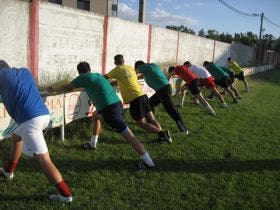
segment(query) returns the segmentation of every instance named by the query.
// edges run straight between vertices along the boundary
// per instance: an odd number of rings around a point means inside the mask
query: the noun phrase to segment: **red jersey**
[[[190,69],[189,71],[188,67],[181,65],[183,66],[177,66],[174,71],[175,71],[175,74],[182,78],[185,81],[186,85],[190,84],[190,82],[198,78],[196,76]]]

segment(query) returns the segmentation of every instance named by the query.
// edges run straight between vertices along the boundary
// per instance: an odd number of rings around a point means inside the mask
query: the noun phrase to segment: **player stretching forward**
[[[173,67],[169,67],[168,72],[169,70],[169,75],[167,76],[171,77],[175,75],[177,75],[185,81],[185,85],[181,87],[181,96],[182,98],[185,94],[186,89],[189,89],[192,95],[200,101],[206,109],[209,114],[216,115],[215,111],[214,111],[210,105],[205,99],[201,93],[199,88],[198,81],[198,80],[195,74],[190,71],[186,66],[182,65],[182,66]],[[180,100],[183,101],[183,99]]]
[[[169,115],[176,123],[180,131],[184,133],[188,133],[188,131],[184,124],[183,120],[180,114],[174,105],[171,98],[172,90],[168,80],[163,72],[158,65],[154,64],[155,63],[147,64],[146,64],[142,61],[137,61],[135,64],[135,69],[139,76],[144,78],[147,84],[156,91],[154,95],[149,98],[149,102],[152,108],[152,109],[160,103],[162,104]]]
[[[22,152],[27,155],[32,157],[34,156],[39,163],[45,175],[51,183],[53,183],[59,192],[58,194],[50,194],[48,199],[57,200],[64,202],[72,202],[72,195],[67,185],[63,179],[59,171],[51,160],[43,134],[43,130],[48,127],[50,119],[49,111],[41,97],[35,82],[29,70],[24,68],[17,69],[15,68],[10,68],[6,61],[0,60],[0,76],[1,80],[0,85],[0,93],[3,102],[10,116],[14,119],[18,126],[11,136],[13,142],[9,160],[0,171],[0,175],[9,180],[13,179],[15,170]]]
[[[130,103],[130,113],[131,117],[135,120],[140,127],[150,132],[158,134],[159,140],[164,143],[166,142],[171,143],[172,141],[170,136],[169,131],[162,131],[161,127],[158,121],[154,117],[152,110],[149,103],[149,100],[146,94],[142,91],[138,82],[137,76],[135,70],[131,67],[124,64],[124,59],[122,55],[116,55],[114,58],[114,62],[116,67],[104,76],[107,79],[116,79],[119,86],[120,90],[124,103]]]
[[[214,80],[214,78],[205,68],[201,66],[193,65],[188,61],[187,60],[184,64],[184,66],[188,67],[199,79],[199,86],[202,87],[204,86],[212,92],[212,94],[216,95],[221,102],[221,104],[223,108],[227,108],[227,105],[223,97],[219,92],[216,87]],[[183,95],[182,99],[182,101],[184,97]],[[180,103],[183,104],[183,101]]]
[[[229,93],[229,95],[233,98],[233,102],[238,104],[239,102],[238,98],[242,98],[241,97],[239,93],[235,87],[233,87],[232,82],[229,75],[225,72],[217,65],[212,62],[206,61],[204,61],[204,67],[212,74],[215,79],[215,83],[225,89],[225,91]]]
[[[238,80],[243,82],[245,86],[245,91],[248,92],[249,90],[249,86],[247,81],[244,76],[244,72],[242,68],[238,65],[238,63],[231,58],[229,56],[228,61],[229,68],[233,70],[235,74],[235,78],[239,79]]]
[[[125,122],[122,115],[123,110],[121,101],[110,84],[101,74],[97,73],[91,73],[90,65],[86,62],[82,62],[78,64],[77,68],[79,75],[69,84],[64,85],[55,89],[49,88],[50,91],[54,91],[63,92],[70,91],[76,88],[84,88],[88,95],[91,101],[95,106],[98,114],[94,118],[93,122],[98,124],[97,134],[98,132],[99,134],[101,125],[100,122],[100,118],[103,118],[106,123],[117,132],[121,134],[125,139],[141,157],[144,161],[144,163],[140,163],[137,165],[141,168],[146,167],[150,168],[155,166],[148,153],[145,149],[143,145],[134,135]]]

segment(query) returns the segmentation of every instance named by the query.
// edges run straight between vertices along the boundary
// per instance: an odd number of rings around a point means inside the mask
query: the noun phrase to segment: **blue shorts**
[[[122,115],[123,111],[122,103],[120,101],[118,102],[107,106],[98,113],[99,114],[101,114],[105,122],[118,133],[122,133],[127,130],[128,127],[124,120]]]

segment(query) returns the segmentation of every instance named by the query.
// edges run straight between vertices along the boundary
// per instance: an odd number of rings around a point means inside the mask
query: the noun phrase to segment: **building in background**
[[[57,4],[74,8],[76,8],[84,10],[91,11],[98,14],[110,16],[117,16],[118,0],[44,0],[46,1]]]

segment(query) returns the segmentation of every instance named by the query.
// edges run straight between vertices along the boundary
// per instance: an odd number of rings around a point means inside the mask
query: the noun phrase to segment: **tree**
[[[179,26],[169,25],[171,26],[166,26],[167,29],[175,30],[176,31],[185,32],[190,34],[194,34],[195,36],[195,31],[183,25]]]
[[[200,29],[202,30],[198,31],[198,36],[205,37],[206,35],[205,31],[203,30],[205,29]]]

